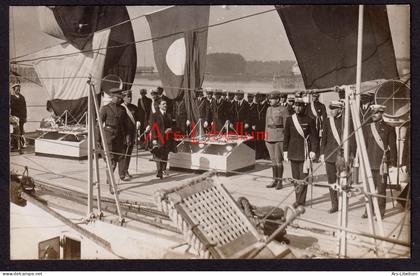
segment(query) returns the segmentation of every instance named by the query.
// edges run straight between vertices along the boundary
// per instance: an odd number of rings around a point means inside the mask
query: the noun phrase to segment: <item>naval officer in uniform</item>
[[[337,183],[337,174],[336,163],[343,153],[341,146],[343,142],[344,116],[343,112],[344,106],[344,102],[334,100],[330,102],[329,108],[331,115],[324,122],[321,140],[320,161],[325,163],[328,180],[328,184],[332,185]],[[338,211],[338,191],[331,188],[329,190],[331,202],[331,209],[327,212],[334,213]],[[349,160],[354,160],[356,146],[354,136],[353,134],[349,140],[349,151],[350,155]],[[353,133],[353,127],[350,126],[349,134]]]
[[[373,179],[377,194],[384,196],[386,195],[386,183],[388,171],[387,167],[396,165],[397,158],[396,147],[396,136],[395,129],[384,122],[383,117],[385,106],[381,105],[371,105],[372,115],[371,114],[372,122],[364,125],[363,130],[366,142],[366,148],[369,159]],[[382,197],[377,197],[381,217],[384,218],[386,203],[386,198]],[[362,218],[367,218],[366,211],[362,216]]]
[[[118,165],[119,169],[119,173],[121,180],[126,181],[130,180],[132,177],[128,171],[131,158],[132,151],[137,139],[137,132],[140,128],[141,122],[140,124],[139,113],[137,106],[133,104],[131,104],[132,100],[132,91],[129,90],[124,92],[123,91],[124,101],[121,105],[126,111],[126,128],[127,126],[126,133],[126,138],[127,136],[126,142],[123,146],[123,150],[124,156],[120,160]]]
[[[124,145],[130,144],[130,139],[127,135],[127,117],[126,111],[121,105],[123,101],[124,96],[122,95],[123,90],[118,88],[111,88],[109,92],[111,96],[111,102],[101,108],[100,113],[100,117],[102,122],[104,126],[104,130],[105,138],[110,154],[111,160],[111,165],[112,171],[115,171],[117,164],[122,157],[124,153]],[[125,175],[120,175],[120,179],[124,181]],[[113,193],[110,185],[110,192]],[[107,180],[108,184],[110,182]]]
[[[265,144],[268,150],[270,158],[272,162],[272,168],[274,181],[266,187],[269,188],[275,187],[277,189],[282,189],[283,187],[281,178],[283,177],[283,156],[282,147],[283,135],[283,131],[285,120],[287,116],[287,111],[286,107],[280,105],[280,91],[272,91],[269,96],[269,106],[266,112],[266,126],[265,131],[266,135],[265,140]]]
[[[314,120],[305,115],[305,104],[302,98],[295,98],[294,108],[295,114],[287,117],[284,132],[284,140],[283,149],[284,159],[286,162],[290,159],[291,163],[292,177],[297,180],[302,180],[306,178],[309,172],[310,160],[308,159],[314,159],[318,144],[318,137]],[[292,205],[296,207],[300,205],[305,205],[307,189],[307,185],[301,184],[294,184],[295,186],[296,202]]]

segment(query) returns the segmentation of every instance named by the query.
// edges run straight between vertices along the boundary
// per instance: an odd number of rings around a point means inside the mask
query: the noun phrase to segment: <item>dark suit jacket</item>
[[[305,161],[304,148],[304,140],[302,136],[298,132],[295,127],[291,116],[286,118],[286,123],[284,131],[284,137],[283,148],[284,152],[288,152],[288,159],[295,161]],[[318,137],[316,129],[314,120],[303,114],[301,115],[297,115],[299,123],[300,123],[304,132],[305,137],[307,137],[309,153],[311,151],[316,152],[318,145]]]
[[[165,116],[159,111],[161,110],[157,110],[157,112],[153,114],[152,114],[150,123],[152,128],[151,131],[152,140],[153,140],[157,141],[158,145],[163,146],[167,146],[169,142],[170,143],[172,136],[172,134],[166,135],[165,133],[166,129],[171,128],[173,128],[171,115],[167,112],[166,112]]]
[[[340,151],[340,149],[336,149],[340,146],[337,142],[334,136],[330,124],[328,117],[324,122],[324,123],[321,141],[321,146],[320,153],[325,155],[325,161],[331,163],[335,163],[336,161],[337,155]],[[354,129],[350,121],[349,133],[351,136],[348,141],[349,143],[349,149],[350,157],[355,157],[356,147],[355,134],[351,135]],[[343,115],[333,119],[338,133],[342,143],[343,131]]]
[[[312,111],[311,104],[309,103],[306,105],[305,114],[311,118],[315,120],[317,129],[318,131],[323,129],[323,126],[325,122],[327,119],[327,114],[325,105],[319,102],[314,102],[314,107],[317,114],[315,115]],[[316,121],[318,118],[318,124],[317,121]]]
[[[267,109],[269,106],[270,105],[266,102],[264,102],[264,103],[256,105],[256,117],[255,119],[256,131],[263,131],[265,130],[266,122],[266,117]]]
[[[212,103],[210,103],[207,99],[203,97],[200,101],[197,97],[197,105],[199,113],[199,117],[202,121],[203,124],[206,120],[209,124],[211,121],[211,107]]]
[[[211,116],[212,120],[216,125],[216,129],[219,130],[223,127],[225,123],[228,118],[228,107],[227,103],[224,99],[220,99],[220,102],[216,101],[218,100],[213,101],[212,105],[211,106]]]
[[[247,122],[249,125],[249,114],[250,108],[249,103],[245,100],[243,100],[241,105],[240,106],[239,101],[235,101],[233,106],[234,118],[234,125],[237,123],[243,123],[244,127]]]
[[[126,116],[127,116],[125,108],[112,102],[101,108],[100,113],[100,117],[102,121],[105,125],[104,130],[109,150],[112,152],[122,152],[123,144],[125,144],[127,140],[127,134],[128,124]]]
[[[20,120],[21,121],[26,122],[27,116],[27,110],[26,101],[23,95],[21,95],[18,97],[14,95],[11,95],[10,97],[10,101],[11,115],[14,116],[18,117]]]
[[[145,96],[143,97],[143,101],[144,109],[141,104],[142,99],[140,97],[137,103],[138,112],[139,120],[141,123],[141,124],[143,127],[148,123],[149,119],[152,101],[151,99]]]
[[[396,146],[396,137],[395,128],[388,125],[382,120],[376,123],[372,122],[371,124],[374,124],[382,140],[385,149],[389,149],[388,153],[386,158],[391,166],[395,166],[397,161]],[[365,139],[367,152],[369,159],[371,169],[375,170],[379,170],[381,165],[384,153],[378,145],[372,133],[371,127],[369,123],[363,127]]]

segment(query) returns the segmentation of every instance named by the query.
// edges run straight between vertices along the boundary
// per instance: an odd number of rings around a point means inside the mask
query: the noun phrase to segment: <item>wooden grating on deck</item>
[[[248,253],[256,247],[260,242],[261,238],[257,231],[246,216],[242,212],[214,173],[208,173],[195,179],[184,185],[168,190],[159,190],[156,194],[155,198],[160,209],[167,214],[176,225],[177,228],[183,233],[187,243],[196,250],[199,257],[206,258],[240,258]]]

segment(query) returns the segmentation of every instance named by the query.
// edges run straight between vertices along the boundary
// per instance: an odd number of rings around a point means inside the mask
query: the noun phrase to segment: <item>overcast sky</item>
[[[222,52],[239,53],[247,60],[277,61],[282,60],[296,60],[287,38],[279,16],[276,11],[271,12],[215,27],[209,29],[208,40],[208,53]],[[10,7],[10,53],[12,57],[30,53],[57,44],[61,41],[41,32],[35,7]],[[404,57],[409,57],[409,5],[393,5],[387,7],[394,46],[397,58]],[[210,24],[212,24],[275,8],[271,6],[211,6],[210,11]],[[152,46],[151,42],[137,43],[138,59],[138,65],[154,65]],[[147,20],[143,17],[133,21],[133,26],[136,40],[140,40],[150,38],[150,31]],[[160,9],[163,6],[127,6],[131,18]]]

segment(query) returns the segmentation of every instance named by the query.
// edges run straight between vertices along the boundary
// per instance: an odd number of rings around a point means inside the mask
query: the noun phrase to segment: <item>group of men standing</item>
[[[292,178],[296,180],[305,180],[302,182],[294,181],[296,200],[293,206],[305,205],[307,189],[306,181],[312,165],[311,163],[319,160],[325,163],[329,184],[336,184],[340,168],[344,163],[343,149],[344,139],[344,101],[340,100],[331,101],[329,105],[330,116],[327,116],[326,107],[319,100],[319,95],[315,94],[311,95],[309,103],[305,103],[302,98],[296,97],[291,105],[285,105],[280,92],[275,91],[270,94],[270,105],[266,114],[266,146],[269,152],[272,163],[274,181],[266,187],[271,188],[282,189],[283,161],[290,161]],[[396,142],[396,133],[394,128],[384,122],[383,117],[385,106],[373,104],[373,95],[365,93],[361,98],[360,117],[374,183],[376,190],[381,217],[385,214],[387,178],[389,167],[396,166],[397,161]],[[347,166],[351,167],[356,155],[357,148],[353,128],[350,120],[348,141],[349,149],[349,162]],[[330,188],[331,209],[327,212],[333,213],[338,211],[338,191]],[[367,218],[366,212],[362,217]]]
[[[308,104],[298,95],[294,97],[275,91],[268,95],[260,94],[248,94],[247,100],[242,90],[232,93],[224,93],[220,90],[205,92],[199,88],[195,92],[200,122],[205,131],[227,129],[235,129],[240,123],[246,131],[265,131],[265,141],[254,140],[251,146],[255,148],[257,158],[261,158],[268,152],[272,163],[273,181],[267,188],[283,189],[283,161],[291,162],[291,174],[294,181],[296,199],[294,206],[305,205],[307,190],[306,180],[314,162],[325,162],[329,185],[336,184],[339,172],[336,167],[343,161],[344,102],[340,100],[331,101],[328,107],[330,115],[327,115],[327,108],[320,102],[318,93],[311,95]],[[165,134],[175,131],[186,133],[191,130],[191,123],[187,119],[183,105],[182,94],[179,98],[169,99],[163,94],[163,89],[159,87],[150,91],[151,98],[147,98],[147,90],[141,89],[137,106],[132,104],[132,92],[111,88],[112,102],[101,108],[101,115],[109,149],[112,153],[112,164],[113,170],[119,163],[119,174],[122,181],[131,179],[128,169],[133,148],[137,135],[141,133],[141,144],[152,150],[157,166],[157,177],[162,178],[166,173],[168,154],[174,147],[174,142]],[[367,93],[361,96],[360,115],[374,182],[378,195],[386,196],[386,172],[382,168],[397,165],[395,129],[384,122],[382,116],[385,106],[373,105],[373,97]],[[354,131],[350,122],[349,139],[349,161],[351,164],[356,157],[356,147]],[[330,187],[331,208],[328,213],[338,212],[338,192]],[[385,197],[378,197],[381,216],[385,213]]]
[[[161,138],[167,133],[172,131],[173,120],[167,109],[169,101],[166,96],[162,95],[163,89],[159,88],[151,91],[152,99],[146,96],[147,92],[144,88],[140,90],[140,96],[137,105],[132,104],[132,91],[113,88],[108,93],[111,97],[111,102],[103,106],[100,111],[100,117],[104,130],[106,142],[111,159],[111,167],[113,172],[118,164],[118,172],[121,181],[129,181],[132,177],[128,170],[134,146],[136,145],[150,148],[153,154],[157,164],[157,177],[162,178],[166,173],[166,161],[170,148],[167,146],[171,143]],[[113,193],[111,186],[109,191]],[[138,145],[139,138],[142,139]],[[153,128],[154,124],[157,127]],[[144,138],[151,137],[151,139]]]

